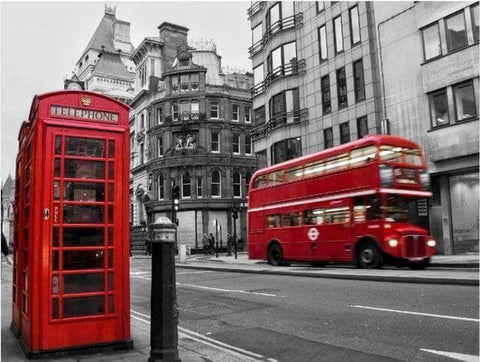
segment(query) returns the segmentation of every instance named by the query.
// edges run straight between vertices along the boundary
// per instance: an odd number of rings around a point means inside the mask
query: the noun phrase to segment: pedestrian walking
[[[8,264],[12,265],[13,264],[12,260],[9,256],[8,254],[9,254],[8,244],[7,243],[6,238],[3,233],[3,231],[2,230],[1,237],[1,252],[2,254],[5,258]]]
[[[202,243],[204,254],[205,255],[209,254],[208,253],[208,251],[209,243],[208,238],[206,233],[205,232],[202,239]]]
[[[214,254],[214,249],[215,239],[212,233],[211,232],[208,238],[209,244],[209,248],[210,254]]]

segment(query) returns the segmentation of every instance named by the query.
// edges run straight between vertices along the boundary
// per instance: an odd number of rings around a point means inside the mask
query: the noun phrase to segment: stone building
[[[14,197],[15,184],[10,173],[2,186],[1,191],[1,204],[2,210],[1,209],[2,224],[2,232],[5,236],[7,240],[7,243],[13,242],[13,221],[14,215],[13,211]]]
[[[478,252],[479,238],[479,127],[478,115],[479,91],[479,2],[405,2],[393,3],[396,7],[384,7],[375,12],[378,26],[378,39],[384,94],[384,116],[389,119],[391,133],[401,135],[420,143],[424,148],[429,165],[433,191],[433,198],[429,200],[428,216],[431,233],[439,240],[439,253],[454,254],[469,252]]]
[[[135,94],[134,90],[135,70],[134,64],[130,59],[134,49],[130,39],[130,23],[117,19],[115,13],[117,8],[106,6],[104,15],[92,37],[76,64],[75,69],[71,78],[65,80],[65,89],[82,89],[107,95],[123,102],[128,103],[132,100]]]
[[[432,179],[433,197],[430,201],[419,199],[416,222],[429,229],[439,242],[439,253],[451,254],[478,250],[478,77],[479,73],[478,42],[478,2],[262,2],[254,2],[248,11],[252,32],[252,45],[250,49],[254,74],[253,100],[254,118],[253,140],[257,157],[263,166],[318,151],[360,138],[369,133],[390,133],[409,138],[421,144],[425,151]]]
[[[180,187],[180,209],[178,213],[178,241],[194,249],[202,247],[202,236],[209,233],[216,234],[225,246],[228,233],[233,233],[232,209],[245,206],[249,179],[257,167],[249,134],[252,127],[250,91],[252,76],[247,73],[223,73],[221,60],[213,43],[195,44],[188,45],[187,28],[164,22],[159,27],[159,37],[146,38],[131,56],[137,68],[137,84],[142,88],[131,103],[132,179],[131,187],[132,207],[132,242],[136,250],[141,249],[148,213],[154,218],[163,215],[170,217],[172,189],[174,184]],[[236,227],[238,237],[246,241],[246,224],[245,207],[240,212]]]

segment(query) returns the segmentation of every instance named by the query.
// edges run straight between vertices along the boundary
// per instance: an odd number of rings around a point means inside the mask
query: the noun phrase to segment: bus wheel
[[[430,258],[426,258],[420,262],[410,262],[408,265],[410,269],[415,270],[422,270],[429,266],[430,262]]]
[[[373,243],[369,242],[364,244],[360,247],[357,257],[358,259],[358,265],[362,268],[368,269],[381,268],[383,264],[383,257],[379,249]]]
[[[280,246],[278,243],[275,243],[271,244],[268,250],[268,263],[273,266],[280,266],[282,263],[283,254]]]

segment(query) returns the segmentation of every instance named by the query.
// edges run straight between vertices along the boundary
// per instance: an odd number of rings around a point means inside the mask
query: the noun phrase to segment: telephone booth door
[[[123,243],[122,230],[125,222],[123,209],[128,207],[128,200],[124,199],[122,183],[128,183],[128,179],[124,179],[124,146],[123,133],[48,126],[46,134],[45,181],[44,195],[47,207],[43,210],[44,224],[42,255],[50,260],[43,273],[49,277],[45,284],[49,289],[43,292],[43,305],[49,308],[42,314],[44,318],[40,342],[43,350],[85,345],[106,343],[123,340],[127,330],[129,335],[129,319],[124,317],[124,313],[129,313],[129,304],[128,287],[124,288],[124,270],[128,270],[127,260],[128,244]]]

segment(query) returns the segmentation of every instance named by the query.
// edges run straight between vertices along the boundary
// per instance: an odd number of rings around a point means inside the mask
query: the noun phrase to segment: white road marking
[[[250,361],[260,361],[265,360],[264,356],[241,348],[237,347],[218,341],[182,327],[178,327],[179,332],[179,336],[191,339],[218,349],[226,352],[241,358],[246,359]],[[131,315],[132,317],[145,323],[150,325],[150,321],[146,319],[141,318],[135,315]],[[131,312],[140,316],[146,318],[150,319],[150,316],[136,311],[131,309]],[[270,358],[266,361],[277,362],[276,360]]]
[[[459,353],[451,352],[438,351],[434,350],[420,348],[422,349],[419,350],[435,354],[457,360],[467,362],[478,362],[480,359],[480,357],[475,355],[471,355]]]
[[[188,287],[193,288],[208,290],[220,292],[234,293],[249,294],[257,295],[261,296],[270,297],[276,297],[283,298],[283,296],[267,293],[254,292],[242,290],[237,290],[218,288],[189,284],[181,283],[177,282],[176,285]],[[146,280],[151,280],[151,277],[136,276],[132,276],[132,278],[136,278]]]
[[[151,275],[151,271],[131,271],[130,274],[132,276],[146,276]],[[190,271],[186,272],[177,272],[176,275],[193,274],[199,274],[208,273],[212,273],[212,271]]]
[[[185,286],[189,287],[194,288],[209,290],[223,292],[236,293],[251,294],[270,297],[283,297],[274,294],[255,292],[253,292],[241,290],[235,290],[218,288],[202,286],[194,285],[190,284],[180,283],[177,282],[176,284],[181,286]]]
[[[389,312],[405,314],[418,315],[432,317],[448,319],[459,320],[475,322],[480,322],[480,319],[453,316],[443,315],[416,312],[397,310],[392,309],[380,308],[371,307],[358,305],[350,305],[350,307],[357,308],[382,311]]]
[[[177,272],[176,275],[193,274],[212,273],[211,272],[213,271],[192,271],[188,272]]]

